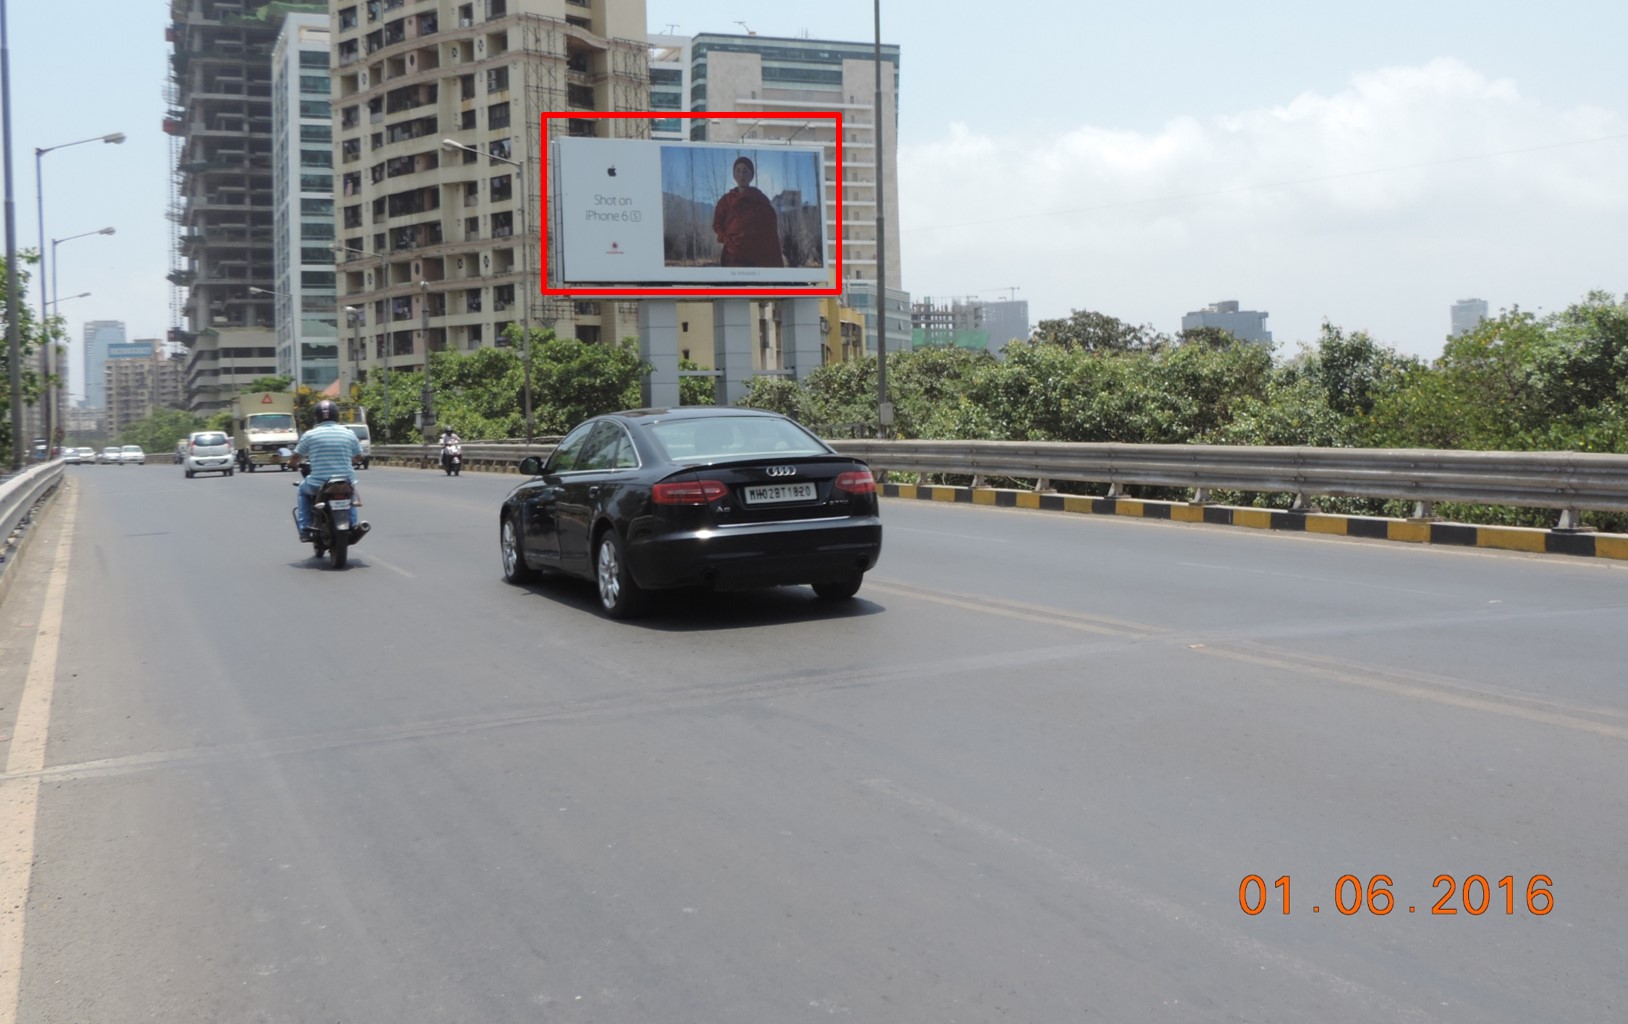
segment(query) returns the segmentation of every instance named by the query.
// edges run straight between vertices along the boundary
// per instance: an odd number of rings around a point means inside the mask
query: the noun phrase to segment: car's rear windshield
[[[353,432],[359,440],[370,440],[369,428],[363,424],[346,424],[347,428]]]
[[[732,417],[681,418],[656,423],[649,429],[674,462],[699,462],[740,459],[761,456],[786,456],[828,454],[829,449],[813,435],[793,422],[775,417],[736,416]]]
[[[223,446],[228,443],[225,434],[218,433],[203,433],[196,435],[193,440],[193,444],[198,447],[214,447]]]

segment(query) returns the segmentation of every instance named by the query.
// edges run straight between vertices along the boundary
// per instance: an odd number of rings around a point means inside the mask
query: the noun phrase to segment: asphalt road
[[[294,541],[288,473],[184,480],[178,468],[76,467],[0,617],[0,753],[7,756],[5,842],[28,872],[19,993],[0,1022],[764,1022],[1182,1021],[1620,1021],[1628,1018],[1628,716],[1628,568],[1608,563],[917,502],[884,501],[884,555],[853,604],[832,608],[804,589],[669,598],[635,624],[600,618],[587,583],[503,584],[496,545],[497,502],[517,478],[375,469],[361,475],[371,534],[337,573]],[[1389,913],[1340,911],[1341,894],[1381,874],[1391,877]],[[50,724],[35,772],[20,747],[34,717]],[[1244,913],[1239,883],[1258,874],[1266,912]],[[1549,913],[1528,910],[1528,881],[1551,877]]]

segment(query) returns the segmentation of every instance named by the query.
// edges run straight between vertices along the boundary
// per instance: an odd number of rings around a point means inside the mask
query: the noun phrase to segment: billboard
[[[822,293],[835,288],[841,265],[827,234],[825,149],[819,145],[779,145],[762,139],[717,144],[563,136],[550,143],[548,185],[555,287],[544,287],[544,294],[753,294]]]

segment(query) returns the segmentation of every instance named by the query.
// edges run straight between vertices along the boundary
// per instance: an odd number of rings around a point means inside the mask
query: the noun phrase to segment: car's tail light
[[[876,484],[872,473],[868,470],[859,470],[855,471],[846,471],[838,475],[835,481],[835,488],[840,491],[856,494],[874,493],[876,489]]]
[[[723,497],[728,493],[728,489],[723,482],[715,480],[700,480],[698,481],[677,481],[657,483],[652,488],[652,499],[656,504],[673,505],[704,505]]]

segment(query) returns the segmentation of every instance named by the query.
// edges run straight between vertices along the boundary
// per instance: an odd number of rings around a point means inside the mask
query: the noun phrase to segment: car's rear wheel
[[[820,599],[830,601],[839,601],[852,599],[856,595],[862,584],[863,574],[856,574],[848,580],[837,582],[816,583],[812,585],[814,592]]]
[[[626,561],[624,544],[614,528],[608,528],[600,537],[595,555],[595,579],[602,607],[607,616],[616,619],[625,619],[637,615],[644,607],[645,595],[631,576]]]
[[[505,515],[502,520],[500,528],[500,550],[505,580],[512,584],[523,584],[535,579],[536,573],[526,565],[521,539],[514,517]]]

